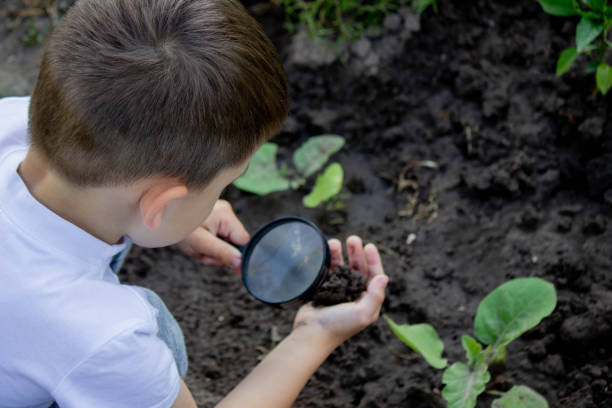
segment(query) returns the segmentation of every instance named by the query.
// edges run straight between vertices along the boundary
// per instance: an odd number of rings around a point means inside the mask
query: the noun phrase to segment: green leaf
[[[594,21],[586,17],[582,17],[576,28],[576,42],[577,52],[580,53],[586,50],[591,42],[602,32],[603,28],[603,23]]]
[[[600,63],[599,61],[591,61],[586,65],[585,69],[585,73],[595,73]]]
[[[607,95],[606,94],[612,86],[612,67],[602,62],[597,68],[596,75],[596,80],[597,86],[603,95]]]
[[[307,177],[319,170],[329,159],[336,152],[341,149],[345,142],[343,137],[336,135],[319,135],[311,138],[295,151],[293,157],[294,163],[298,171],[305,177]]]
[[[418,353],[434,368],[441,369],[447,366],[447,360],[441,357],[444,347],[444,345],[434,328],[430,324],[398,325],[394,321],[385,315],[385,319],[395,335],[413,350]]]
[[[569,47],[562,52],[557,62],[556,69],[556,75],[561,76],[569,69],[578,56],[579,54],[575,47]]]
[[[493,401],[492,408],[548,408],[547,400],[539,394],[530,388],[525,386],[520,385],[518,386],[514,386],[500,398]]]
[[[413,5],[417,14],[421,14],[430,6],[434,6],[435,9],[437,5],[437,0],[413,0]]]
[[[273,143],[264,143],[251,159],[247,172],[232,183],[239,189],[259,195],[264,195],[276,191],[286,190],[289,189],[289,181],[280,175],[276,165],[276,153],[279,146]]]
[[[466,356],[468,360],[468,365],[471,366],[475,365],[477,363],[485,363],[485,355],[482,350],[482,345],[469,335],[463,335],[461,341],[462,345],[466,352]]]
[[[323,174],[317,177],[314,188],[308,195],[303,198],[303,205],[308,208],[313,208],[317,206],[321,203],[329,199],[339,193],[342,187],[343,179],[343,169],[339,163],[331,163],[326,169]]]
[[[484,344],[493,345],[493,348],[506,345],[536,325],[553,311],[556,305],[556,293],[553,285],[542,279],[532,277],[515,279],[501,285],[484,298],[479,305],[475,319],[474,328],[477,339]]]
[[[577,15],[578,11],[575,5],[573,0],[538,0],[538,2],[541,6],[545,12],[557,16],[568,16]]]
[[[606,0],[587,0],[586,2],[589,7],[593,10],[598,11],[600,12],[604,10],[604,7],[606,3]]]
[[[486,385],[490,379],[490,374],[485,364],[481,363],[477,363],[472,369],[463,363],[456,362],[443,372],[442,382],[446,385],[442,391],[442,396],[448,403],[448,408],[473,408],[476,404],[477,397],[484,391]]]

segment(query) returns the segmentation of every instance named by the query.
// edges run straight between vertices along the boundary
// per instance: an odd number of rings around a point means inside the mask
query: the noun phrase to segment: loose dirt
[[[325,280],[314,295],[312,299],[313,306],[327,306],[334,305],[345,302],[350,302],[359,298],[362,293],[366,290],[366,281],[363,275],[347,266],[340,265],[329,272]]]

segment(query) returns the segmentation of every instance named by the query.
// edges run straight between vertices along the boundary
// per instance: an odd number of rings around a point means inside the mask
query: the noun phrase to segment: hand
[[[249,242],[250,237],[248,233],[233,211],[231,205],[226,200],[217,200],[211,213],[201,225],[184,240],[176,245],[180,249],[186,254],[201,260],[204,264],[216,266],[228,266],[232,268],[236,274],[240,274],[241,256],[240,251],[228,242],[241,246]]]
[[[361,239],[356,236],[350,236],[347,240],[347,247],[349,255],[349,264],[352,269],[361,272],[367,280],[367,289],[358,300],[329,307],[315,308],[309,303],[300,308],[294,322],[294,331],[306,328],[314,329],[328,338],[334,345],[338,345],[372,323],[377,320],[385,295],[385,290],[388,280],[388,276],[384,274],[382,263],[377,249],[372,243],[363,247]],[[344,264],[341,243],[336,239],[331,239],[329,243],[331,254],[331,269]]]

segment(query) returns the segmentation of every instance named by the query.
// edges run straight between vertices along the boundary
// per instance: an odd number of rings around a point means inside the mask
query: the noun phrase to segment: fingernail
[[[242,258],[238,257],[234,259],[232,263],[232,267],[236,268],[237,267],[241,264],[241,259]]]
[[[382,277],[384,278],[379,278],[378,283],[376,284],[380,285],[378,286],[383,288],[386,287],[387,284],[389,279],[387,276]]]

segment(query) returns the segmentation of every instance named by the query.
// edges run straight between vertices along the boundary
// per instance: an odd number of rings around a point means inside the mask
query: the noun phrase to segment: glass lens
[[[317,278],[325,259],[325,244],[319,232],[307,224],[297,221],[293,221],[285,223],[278,224],[265,233],[250,249],[245,272],[245,283],[253,295],[266,302],[273,303],[283,303],[294,299],[304,293]]]

